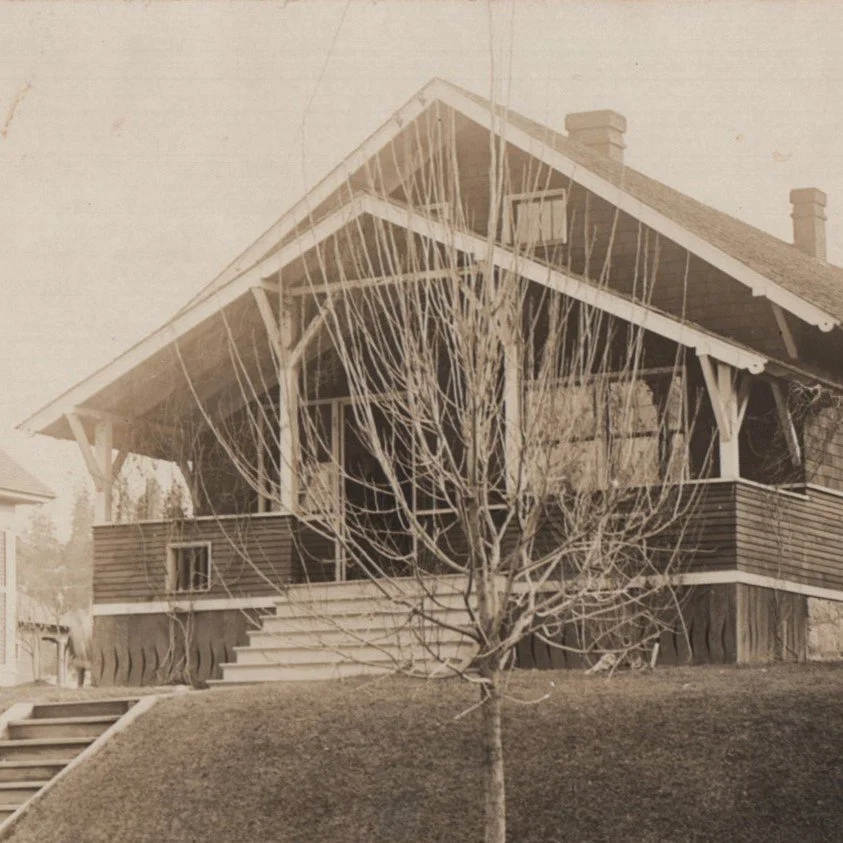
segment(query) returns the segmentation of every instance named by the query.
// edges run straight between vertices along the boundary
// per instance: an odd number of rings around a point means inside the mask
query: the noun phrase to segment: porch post
[[[101,472],[101,482],[98,487],[95,502],[95,520],[99,523],[110,523],[112,518],[113,482],[113,426],[110,419],[104,419],[96,422],[95,429],[95,453]]]
[[[298,420],[298,367],[291,358],[292,340],[292,317],[289,297],[284,292],[283,285],[279,285],[279,332],[280,346],[278,358],[279,366],[279,426],[280,453],[279,468],[280,500],[282,510],[290,513],[294,511],[296,494],[295,483],[296,447]]]
[[[258,513],[266,513],[269,501],[267,495],[267,481],[265,461],[265,448],[266,440],[264,410],[261,402],[259,402],[257,424],[257,472],[258,494]]]
[[[95,496],[94,517],[96,523],[111,523],[112,516],[113,485],[116,467],[118,472],[126,458],[121,451],[115,463],[113,456],[113,420],[111,416],[94,411],[76,409],[65,416],[76,439],[95,486]],[[82,416],[89,417],[93,420],[94,434],[94,444],[92,448],[85,427],[81,420]]]

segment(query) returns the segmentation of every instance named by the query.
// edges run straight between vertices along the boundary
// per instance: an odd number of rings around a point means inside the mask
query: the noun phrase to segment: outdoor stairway
[[[135,703],[136,699],[102,699],[34,704],[27,716],[7,721],[0,743],[0,823],[10,817],[66,767],[76,757],[122,717]]]
[[[276,602],[275,611],[263,617],[261,629],[249,632],[249,645],[235,647],[236,661],[222,665],[223,678],[211,684],[221,685],[271,681],[321,680],[397,672],[428,676],[451,674],[451,667],[468,665],[476,650],[476,644],[458,630],[468,624],[469,617],[462,590],[463,578],[442,578],[426,589],[415,580],[388,580],[380,586],[370,581],[292,585]],[[415,614],[414,607],[457,629],[446,629]]]

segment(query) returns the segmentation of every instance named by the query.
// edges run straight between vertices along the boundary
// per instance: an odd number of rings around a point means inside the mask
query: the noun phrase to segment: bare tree
[[[487,842],[505,840],[505,782],[501,706],[507,696],[505,678],[519,643],[533,637],[611,665],[640,662],[662,630],[675,622],[677,598],[669,583],[689,544],[683,540],[697,495],[689,453],[696,405],[685,376],[683,348],[597,307],[597,291],[609,291],[624,272],[623,286],[644,302],[657,270],[658,250],[641,228],[635,258],[616,268],[613,263],[614,223],[600,229],[572,203],[573,182],[561,184],[549,167],[513,153],[502,134],[489,133],[483,202],[470,192],[455,122],[444,109],[370,164],[366,186],[358,178],[347,184],[348,224],[312,243],[277,278],[281,346],[274,349],[272,372],[253,361],[268,354],[245,341],[232,314],[221,314],[240,411],[224,422],[202,395],[188,364],[184,368],[201,416],[245,488],[274,509],[292,509],[336,546],[339,577],[367,579],[388,601],[405,609],[404,640],[412,632],[413,647],[386,648],[395,670],[414,674],[431,664],[477,686],[482,725]],[[345,395],[340,418],[329,399]],[[559,283],[577,276],[574,288]]]

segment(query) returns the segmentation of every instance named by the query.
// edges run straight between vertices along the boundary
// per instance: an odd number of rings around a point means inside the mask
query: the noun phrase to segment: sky
[[[59,494],[49,508],[65,532],[74,488],[89,481],[76,446],[15,431],[21,421],[156,328],[263,232],[316,181],[338,163],[430,79],[438,75],[487,96],[493,84],[512,108],[561,131],[568,112],[611,107],[628,118],[626,161],[639,170],[789,241],[792,234],[788,193],[794,187],[818,187],[828,192],[829,261],[843,262],[843,3],[770,0],[763,2],[609,2],[422,0],[230,3],[220,2],[0,2],[0,445]]]

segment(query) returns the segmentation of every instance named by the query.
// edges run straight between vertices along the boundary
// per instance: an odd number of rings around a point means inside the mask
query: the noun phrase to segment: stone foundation
[[[813,660],[833,660],[843,658],[843,601],[833,601],[816,598],[808,598],[808,659]]]

